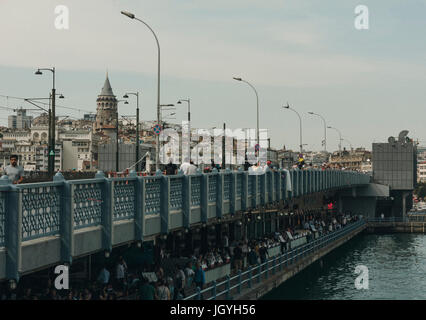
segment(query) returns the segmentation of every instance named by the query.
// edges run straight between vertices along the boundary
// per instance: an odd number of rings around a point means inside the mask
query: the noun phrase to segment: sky
[[[115,95],[120,99],[126,91],[140,91],[141,119],[148,120],[156,119],[157,79],[157,47],[154,37],[147,27],[120,14],[121,10],[129,11],[150,25],[158,37],[161,49],[161,104],[175,103],[182,98],[191,98],[191,126],[201,128],[221,127],[225,121],[227,128],[256,128],[256,96],[247,84],[231,79],[240,76],[258,89],[261,127],[267,129],[273,147],[297,150],[299,145],[299,121],[296,114],[281,107],[287,103],[302,116],[303,142],[308,150],[321,150],[324,130],[321,118],[307,114],[311,111],[320,114],[326,119],[327,124],[340,130],[344,139],[343,147],[364,147],[370,150],[372,142],[383,142],[405,129],[410,131],[409,136],[426,145],[425,107],[426,59],[426,0],[389,1],[287,0],[145,0],[141,1],[131,0],[0,0],[0,95],[20,97],[47,97],[52,84],[51,72],[37,77],[33,72],[38,68],[56,67],[56,89],[66,97],[57,104],[81,110],[58,108],[56,114],[78,118],[89,112],[96,112],[96,99],[102,88],[107,71]],[[369,10],[369,30],[357,30],[354,25],[357,5],[366,5]],[[55,7],[65,5],[69,11],[69,30],[55,29]],[[335,130],[327,130],[327,151],[338,150],[339,137]],[[0,106],[33,108],[20,100],[0,96]],[[119,104],[119,114],[135,115],[135,100],[132,96],[129,105]],[[186,119],[186,105],[177,105],[176,123]],[[0,125],[6,125],[10,110],[0,109]]]

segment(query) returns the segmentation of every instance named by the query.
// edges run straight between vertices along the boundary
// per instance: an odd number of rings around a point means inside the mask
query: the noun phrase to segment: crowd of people
[[[79,284],[70,282],[70,290],[56,290],[53,284],[53,278],[47,280],[47,285],[34,286],[34,282],[30,282],[28,286],[18,286],[17,290],[11,291],[6,289],[7,283],[0,290],[0,299],[45,300],[106,300],[129,299],[156,300],[179,300],[190,294],[195,293],[196,287],[203,289],[206,283],[206,272],[213,268],[230,264],[233,275],[247,267],[264,263],[269,257],[269,249],[280,246],[280,254],[290,249],[288,243],[301,237],[306,237],[308,242],[313,240],[315,232],[320,236],[337,230],[358,219],[356,216],[338,214],[333,216],[313,215],[305,215],[302,221],[293,224],[282,231],[276,231],[256,239],[243,239],[230,241],[226,233],[222,235],[221,241],[210,244],[205,252],[201,252],[200,247],[195,247],[192,253],[177,257],[173,252],[167,251],[165,245],[158,245],[158,259],[153,263],[129,269],[123,256],[119,256],[113,266],[104,264],[97,275],[96,280]],[[39,290],[34,289],[35,287],[44,288]]]

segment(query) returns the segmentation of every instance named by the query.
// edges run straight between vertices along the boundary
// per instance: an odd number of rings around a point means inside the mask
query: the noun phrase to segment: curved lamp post
[[[151,27],[148,24],[141,20],[135,17],[135,15],[129,12],[125,11],[121,11],[122,14],[132,19],[134,19],[144,24],[152,33],[153,34],[157,44],[158,54],[157,78],[157,123],[159,124],[161,123],[160,112],[160,47],[158,39],[155,33]],[[156,171],[159,170],[159,146],[160,142],[159,139],[159,135],[157,135],[156,138],[156,155],[155,159],[156,167]]]
[[[336,130],[338,132],[339,136],[339,153],[341,156],[341,145],[343,138],[342,140],[342,136],[340,130],[337,129],[337,128],[330,126],[327,127],[327,128]]]
[[[294,109],[290,107],[288,103],[287,102],[287,106],[283,106],[283,108],[291,110],[297,114],[299,118],[299,133],[300,149],[300,153],[303,153],[302,133],[302,122],[300,114]]]
[[[308,112],[309,114],[318,116],[322,119],[324,126],[324,151],[327,152],[326,143],[326,127],[327,129],[326,120],[325,121],[324,117],[319,114],[312,112]]]
[[[260,147],[259,132],[259,101],[258,94],[254,86],[247,81],[237,77],[233,77],[234,80],[244,82],[250,86],[254,91],[256,95],[257,105],[257,139],[257,143]]]
[[[351,150],[352,152],[353,148],[352,143],[348,140],[344,138],[343,137],[342,141],[345,141],[349,143]]]

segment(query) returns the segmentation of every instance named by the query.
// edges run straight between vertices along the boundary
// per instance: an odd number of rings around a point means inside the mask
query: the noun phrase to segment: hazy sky
[[[127,91],[141,91],[141,118],[148,120],[156,118],[156,84],[157,50],[154,38],[145,26],[120,14],[121,10],[131,11],[151,26],[157,34],[161,48],[161,103],[174,103],[180,98],[191,98],[192,126],[201,128],[220,127],[225,121],[228,128],[256,128],[256,101],[252,88],[231,78],[235,75],[250,81],[258,90],[260,102],[260,128],[268,128],[272,146],[297,149],[299,144],[299,123],[296,114],[280,107],[288,101],[303,117],[303,140],[307,149],[320,150],[323,136],[323,125],[320,118],[309,115],[308,110],[324,115],[328,124],[341,130],[343,136],[355,146],[371,147],[372,142],[386,141],[390,135],[397,136],[402,129],[410,130],[409,136],[426,143],[425,109],[426,59],[426,0],[388,1],[292,0],[142,0],[60,0],[0,0],[0,95],[24,97],[47,97],[51,86],[51,74],[34,75],[35,68],[56,66],[57,73],[57,91],[67,96],[59,105],[95,112],[97,96],[103,85],[107,68],[114,93],[120,98]],[[358,30],[354,28],[355,7],[361,4],[369,7],[369,30]],[[54,23],[56,17],[54,10],[57,5],[66,5],[69,9],[69,30],[56,30]],[[339,135],[334,131],[327,131],[328,151],[337,149]],[[135,100],[128,105],[119,104],[119,113],[126,115],[135,114]],[[0,106],[26,106],[19,101],[0,97]],[[59,115],[81,116],[85,113],[58,108]],[[177,111],[177,122],[186,119],[186,106],[180,106]],[[10,112],[0,108],[0,124],[6,125]]]

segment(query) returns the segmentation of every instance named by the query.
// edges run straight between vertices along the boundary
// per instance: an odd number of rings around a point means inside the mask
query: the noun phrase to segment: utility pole
[[[136,172],[139,172],[139,151],[140,147],[139,136],[139,94],[137,94],[137,101],[136,120],[136,163]]]
[[[52,134],[52,116],[51,107],[52,97],[50,92],[49,98],[49,102],[48,119],[48,149],[47,153],[48,165],[48,173],[50,176],[51,172],[51,161],[50,152],[52,148],[51,144],[52,140],[51,138]]]
[[[51,68],[40,68],[34,73],[37,75],[42,75],[42,70],[51,71],[53,75],[53,84],[51,97],[52,101],[52,105],[51,110],[49,121],[49,129],[50,135],[49,144],[50,144],[48,152],[48,171],[49,175],[53,175],[55,168],[54,169],[55,161],[55,122],[56,124],[55,117],[55,100],[56,96],[55,83],[55,67]]]
[[[135,155],[136,153],[135,164],[136,162],[135,169],[137,173],[139,170],[139,150],[140,146],[139,137],[139,91],[137,92],[131,92],[127,93],[122,97],[128,99],[130,97],[127,95],[135,95],[137,99],[136,118],[136,135],[135,144],[136,146]],[[128,100],[123,103],[128,104]]]
[[[189,98],[187,99],[181,99],[176,103],[181,105],[182,101],[187,102],[188,106],[187,114],[189,135],[189,139],[188,152],[190,156],[191,154],[191,121],[190,104],[190,100]]]
[[[225,158],[226,160],[225,155],[225,142],[226,136],[225,132],[226,128],[226,124],[224,122],[223,124],[223,129],[222,146],[222,169],[225,169]]]
[[[302,120],[300,114],[294,109],[290,107],[288,103],[287,102],[287,106],[283,106],[283,108],[291,110],[296,113],[299,119],[299,135],[300,149],[300,153],[303,153],[302,133]]]
[[[51,126],[52,133],[51,134],[51,149],[49,152],[49,158],[51,162],[51,167],[50,165],[51,170],[48,174],[53,175],[55,171],[55,142],[56,125],[55,112],[56,91],[55,86],[55,77],[53,77],[52,101],[52,105],[51,120],[52,121]],[[55,74],[54,71],[53,74]],[[54,67],[53,70],[55,69]]]
[[[118,116],[118,109],[117,107],[116,116],[116,172],[120,171],[119,170],[119,133]]]

